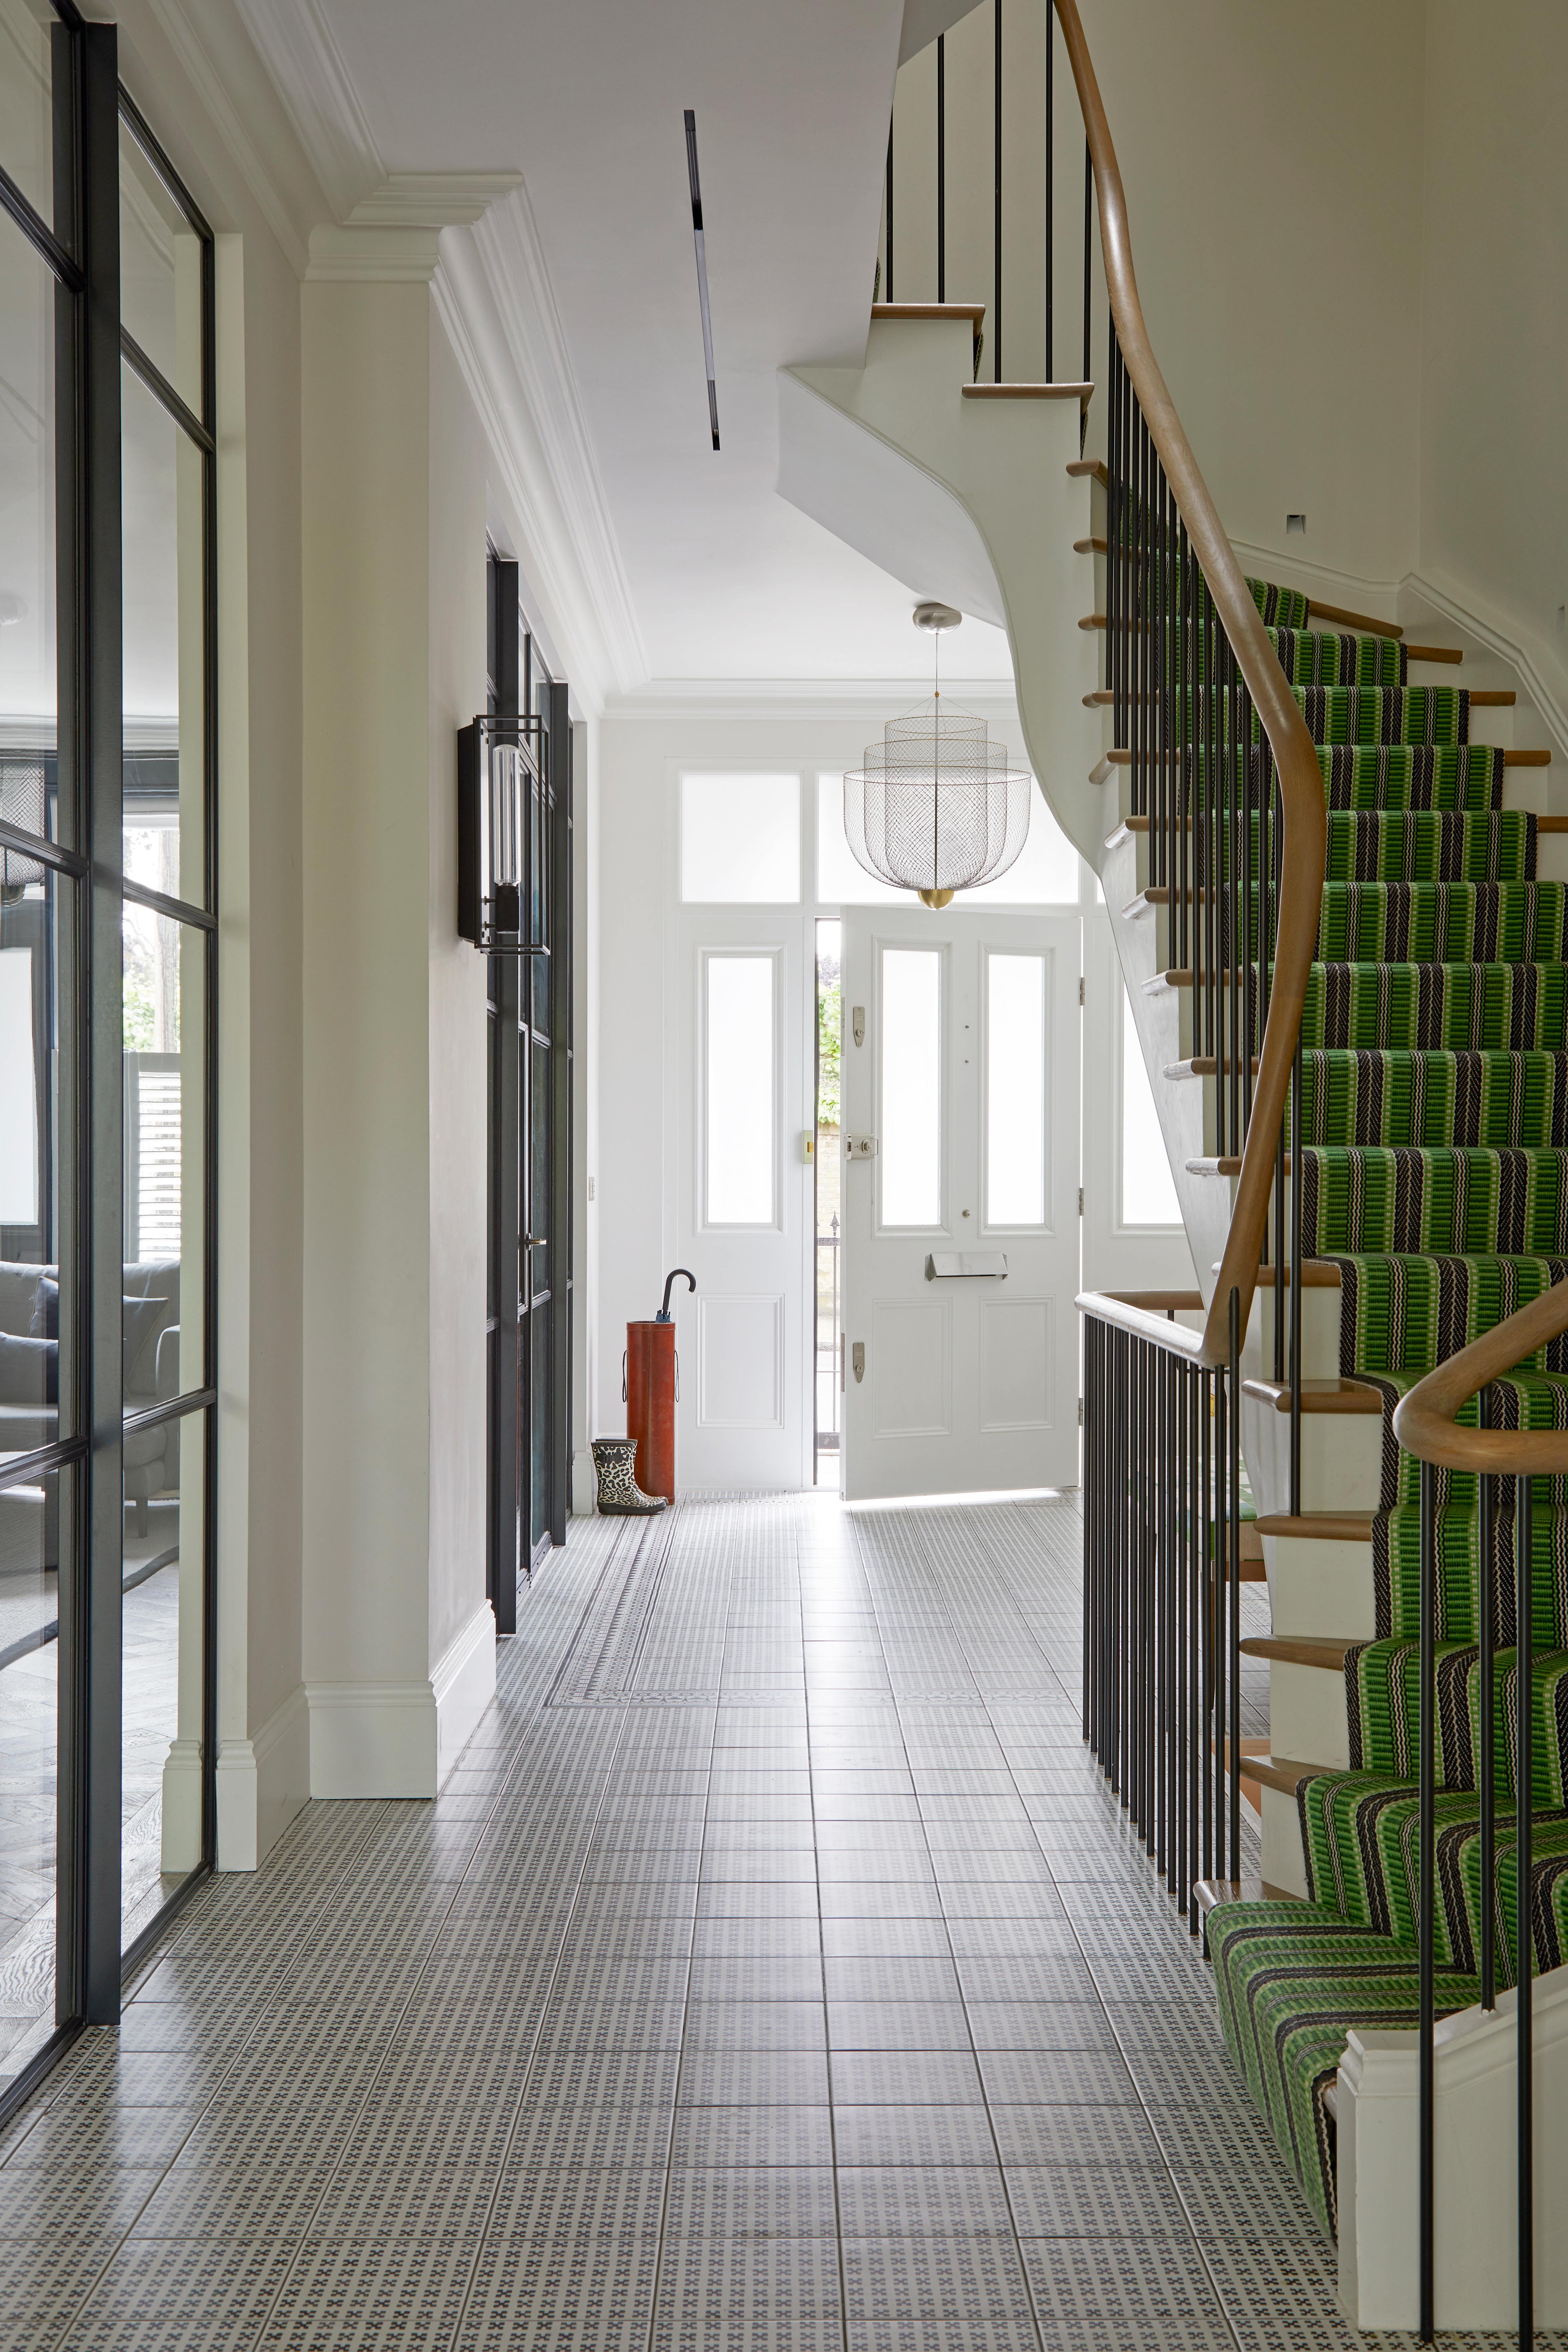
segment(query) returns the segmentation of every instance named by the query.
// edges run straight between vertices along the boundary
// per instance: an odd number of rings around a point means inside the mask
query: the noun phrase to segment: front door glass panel
[[[885,949],[881,957],[880,1153],[881,1223],[886,1227],[938,1227],[942,1222],[942,953],[938,950]]]

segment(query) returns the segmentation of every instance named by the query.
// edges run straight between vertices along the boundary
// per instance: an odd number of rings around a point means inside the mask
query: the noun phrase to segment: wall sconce
[[[548,955],[547,804],[547,740],[541,718],[488,714],[458,731],[458,932],[486,954]]]

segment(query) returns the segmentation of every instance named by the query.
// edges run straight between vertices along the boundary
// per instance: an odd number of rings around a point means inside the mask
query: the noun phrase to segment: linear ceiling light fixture
[[[712,449],[718,451],[721,446],[717,408],[715,373],[705,252],[702,205],[698,162],[694,110],[687,108],[684,114],[685,132],[707,384]]]

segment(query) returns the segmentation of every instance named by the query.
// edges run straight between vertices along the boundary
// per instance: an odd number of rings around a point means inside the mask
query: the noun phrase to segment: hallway
[[[1076,1500],[858,1509],[811,1495],[690,1499],[657,1521],[579,1520],[525,1601],[494,1706],[436,1803],[313,1804],[253,1877],[221,1877],[198,1895],[133,1992],[120,2033],[88,2032],[0,2143],[5,2348],[434,2347],[734,2347],[734,2352],[970,2352],[1026,2346],[1114,2352],[1357,2345],[1334,2315],[1332,2263],[1220,2050],[1208,1975],[1081,1748],[1076,1692],[1081,1527]],[[1254,2244],[1248,2218],[1268,2209],[1270,2243]]]

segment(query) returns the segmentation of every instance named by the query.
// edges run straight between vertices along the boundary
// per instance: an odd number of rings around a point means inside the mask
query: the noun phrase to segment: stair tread
[[[1359,1645],[1359,1642],[1312,1637],[1271,1635],[1247,1637],[1240,1642],[1242,1654],[1277,1663],[1289,1663],[1330,1671],[1342,1671],[1347,1651]]]
[[[1300,1901],[1304,1899],[1287,1889],[1260,1878],[1245,1877],[1237,1880],[1200,1880],[1194,1883],[1194,1897],[1201,1917],[1220,1905],[1253,1901]]]
[[[977,324],[984,319],[986,306],[983,303],[942,303],[930,304],[873,303],[871,310],[872,320],[930,320],[965,319]]]
[[[1381,1418],[1384,1408],[1381,1392],[1365,1383],[1344,1378],[1322,1379],[1304,1378],[1301,1383],[1301,1413],[1330,1415],[1347,1414]],[[1289,1413],[1293,1395],[1289,1384],[1251,1378],[1243,1381],[1244,1394],[1272,1406],[1277,1412]]]
[[[1373,1513],[1262,1514],[1255,1523],[1261,1536],[1276,1538],[1371,1542]]]
[[[1088,408],[1095,389],[1094,383],[1080,381],[974,383],[962,386],[962,397],[973,400],[1076,399],[1081,408]]]

